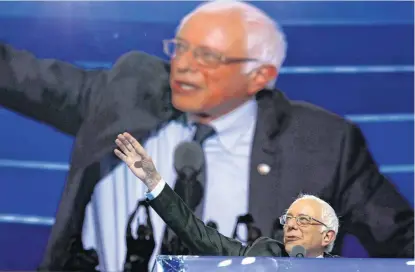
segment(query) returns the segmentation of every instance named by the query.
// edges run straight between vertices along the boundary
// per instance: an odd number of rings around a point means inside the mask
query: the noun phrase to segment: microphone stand
[[[155,247],[154,235],[153,226],[151,220],[151,216],[148,203],[144,199],[138,202],[136,207],[134,211],[130,216],[127,225],[126,234],[126,238],[127,252],[125,261],[124,266],[124,272],[141,271],[148,268],[148,263]],[[142,205],[145,209],[147,217],[146,225],[141,225],[139,222],[137,229],[137,240],[133,237],[131,224],[138,211]]]
[[[191,208],[193,208],[192,197],[191,199],[193,189],[192,182],[197,182],[196,178],[197,176],[197,172],[193,169],[189,167],[184,167],[179,173],[179,182],[181,182],[184,188],[183,189],[183,201]]]
[[[196,177],[198,173],[193,169],[189,167],[185,167],[178,172],[178,178],[176,183],[175,190],[185,203],[190,209],[194,210],[200,202],[200,200],[195,200],[193,196],[194,190],[193,186],[198,182]],[[169,241],[169,237],[167,237],[167,243],[170,245],[165,249],[169,252],[161,253],[163,254],[167,253],[170,255],[186,255],[190,254],[189,250],[185,247],[180,239],[175,235]]]

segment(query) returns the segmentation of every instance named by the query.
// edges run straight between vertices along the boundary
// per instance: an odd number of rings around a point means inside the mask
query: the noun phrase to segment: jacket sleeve
[[[89,103],[93,98],[94,93],[105,81],[105,70],[87,71],[57,60],[38,59],[32,54],[28,52],[16,49],[8,45],[0,44],[0,105],[34,119],[48,124],[63,132],[73,135],[77,132],[89,109]]]
[[[381,174],[369,151],[363,135],[358,127],[350,124],[343,141],[342,157],[339,168],[339,182],[335,191],[335,208],[340,217],[340,228],[349,233],[356,236],[372,257],[391,257],[414,258],[414,210],[410,205],[399,193],[392,183]]]
[[[193,214],[178,195],[166,184],[161,193],[154,199],[150,201],[150,205],[159,215],[164,221],[176,234],[190,250],[192,254],[214,256],[243,256],[248,248],[243,246],[240,242],[229,238],[221,234],[216,230],[207,226]]]

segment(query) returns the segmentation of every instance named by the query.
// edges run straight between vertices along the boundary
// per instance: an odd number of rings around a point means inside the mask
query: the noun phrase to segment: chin
[[[206,112],[210,108],[206,102],[208,102],[208,98],[201,94],[188,95],[176,94],[172,93],[172,103],[175,108],[183,112],[191,113],[195,113]]]
[[[194,113],[202,111],[201,106],[194,100],[196,99],[192,99],[174,96],[173,94],[172,99],[172,103],[174,107],[175,108],[183,112],[190,113]]]
[[[285,244],[285,250],[289,255],[292,249],[293,245],[289,244]]]

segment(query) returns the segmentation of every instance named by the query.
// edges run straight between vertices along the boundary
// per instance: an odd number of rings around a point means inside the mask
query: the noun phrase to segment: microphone
[[[176,185],[175,190],[183,199],[186,204],[193,210],[199,205],[203,196],[203,190],[202,185],[198,182],[197,177],[201,171],[205,161],[204,153],[201,145],[195,142],[183,142],[177,146],[174,155],[174,167],[177,172],[178,176],[178,180]]]
[[[289,253],[290,257],[304,258],[306,254],[306,250],[303,246],[297,245],[293,247],[290,254]]]
[[[204,163],[204,153],[201,145],[195,142],[183,142],[176,147],[174,155],[174,166],[176,170],[179,175],[183,175],[186,179],[190,179],[199,173]]]

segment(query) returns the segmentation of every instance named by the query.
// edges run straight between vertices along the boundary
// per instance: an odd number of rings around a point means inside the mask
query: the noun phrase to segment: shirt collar
[[[249,126],[255,123],[257,112],[257,103],[255,99],[251,99],[232,111],[224,115],[217,119],[213,120],[210,124],[216,131],[216,135],[221,143],[226,149],[231,150],[238,141],[240,139],[249,131]],[[192,123],[188,117],[187,119],[190,126]]]

